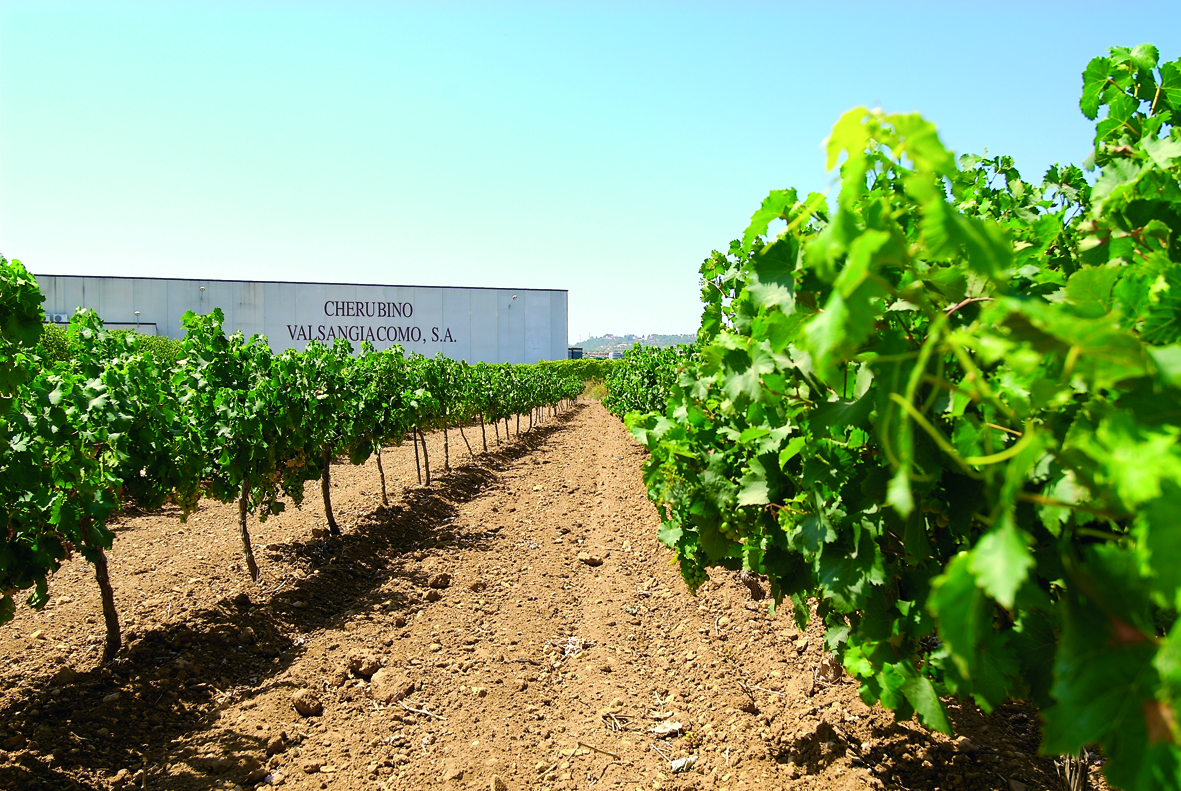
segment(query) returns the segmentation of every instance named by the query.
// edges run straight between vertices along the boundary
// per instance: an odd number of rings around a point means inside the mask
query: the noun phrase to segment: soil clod
[[[308,689],[300,689],[292,695],[292,702],[296,711],[303,717],[319,716],[323,711],[323,705],[319,698]]]

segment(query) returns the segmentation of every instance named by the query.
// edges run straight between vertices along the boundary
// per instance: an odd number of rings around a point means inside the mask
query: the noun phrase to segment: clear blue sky
[[[570,341],[603,333],[694,332],[699,317],[697,271],[700,260],[738,236],[770,188],[824,189],[830,182],[819,145],[841,112],[860,104],[926,114],[954,150],[1011,153],[1027,176],[1037,178],[1052,161],[1083,161],[1092,131],[1077,109],[1081,70],[1111,45],[1157,44],[1166,60],[1181,57],[1181,2],[705,3],[190,3],[4,2],[0,5],[0,251],[36,272],[554,288],[570,291]]]

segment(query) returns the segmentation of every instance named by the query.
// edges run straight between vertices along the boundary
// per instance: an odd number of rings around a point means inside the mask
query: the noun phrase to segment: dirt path
[[[0,629],[0,788],[197,789],[282,785],[296,789],[543,788],[1002,788],[1011,780],[1038,788],[1056,785],[1052,762],[1033,758],[1037,724],[1023,707],[1005,706],[986,719],[972,708],[955,711],[957,725],[971,740],[955,743],[860,703],[854,686],[826,661],[817,625],[801,636],[784,614],[773,618],[734,573],[718,573],[692,598],[655,538],[659,519],[644,495],[640,469],[645,453],[597,403],[580,406],[497,450],[489,427],[490,453],[473,461],[456,432],[451,432],[452,470],[427,488],[416,486],[412,447],[389,448],[383,456],[393,495],[390,508],[381,508],[376,464],[334,466],[336,516],[346,534],[340,539],[312,538],[324,526],[318,492],[310,487],[304,506],[252,527],[264,577],[260,588],[251,586],[239,564],[233,507],[207,504],[184,526],[169,512],[142,516],[122,523],[110,561],[130,645],[110,668],[95,670],[102,634],[97,592],[86,563],[68,564],[52,582],[53,603],[39,614],[22,607],[15,622]],[[442,437],[432,436],[432,466],[442,473]],[[672,763],[693,757],[688,772],[673,773]],[[480,452],[479,428],[467,437]]]

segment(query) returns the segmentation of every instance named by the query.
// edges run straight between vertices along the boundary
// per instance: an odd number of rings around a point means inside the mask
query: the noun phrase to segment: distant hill
[[[608,335],[596,336],[571,345],[582,347],[585,353],[624,351],[631,349],[636,343],[646,346],[652,346],[661,347],[692,343],[696,340],[696,334],[655,334],[643,336],[639,335]]]

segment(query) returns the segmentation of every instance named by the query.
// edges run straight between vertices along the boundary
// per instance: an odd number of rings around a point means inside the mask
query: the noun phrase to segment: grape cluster
[[[924,512],[931,514],[939,528],[945,528],[949,525],[950,519],[946,512],[946,505],[934,499],[929,499],[924,501],[922,507]]]
[[[683,554],[679,557],[681,574],[687,585],[691,594],[695,595],[700,587],[709,579],[707,570],[701,557],[696,553],[691,554]]]
[[[719,530],[724,537],[732,541],[740,542],[754,531],[757,523],[757,511],[739,508],[734,510],[729,518],[723,518]]]

